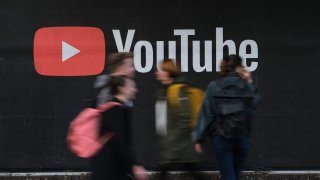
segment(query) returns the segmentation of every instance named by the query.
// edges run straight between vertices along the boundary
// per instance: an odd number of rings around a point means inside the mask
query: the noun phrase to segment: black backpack
[[[248,89],[248,85],[246,81],[239,77],[232,77],[232,82],[227,79],[231,77],[227,77],[221,79],[217,81],[217,91],[213,96],[215,104],[216,114],[217,119],[215,125],[215,133],[223,136],[228,139],[236,138],[250,133],[251,129],[252,109],[251,111],[250,104],[251,100],[253,97],[253,93]]]

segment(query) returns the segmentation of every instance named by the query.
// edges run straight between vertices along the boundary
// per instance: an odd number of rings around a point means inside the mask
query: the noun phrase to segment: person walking
[[[252,122],[254,114],[254,110],[257,109],[261,102],[261,98],[257,88],[254,84],[251,75],[242,65],[242,60],[240,56],[236,55],[229,55],[224,57],[221,63],[221,78],[210,83],[207,88],[205,98],[200,113],[196,128],[193,134],[193,139],[195,143],[195,150],[199,153],[203,153],[202,145],[206,136],[210,136],[220,172],[221,178],[224,180],[240,180],[240,170],[242,169],[250,147],[250,137],[252,129]]]
[[[109,87],[105,85],[108,83],[110,76],[121,76],[123,75],[132,78],[136,77],[135,76],[135,71],[133,63],[133,54],[130,52],[121,52],[119,53],[113,53],[109,55],[107,59],[106,68],[109,74],[104,74],[100,75],[97,77],[93,87],[97,91],[96,104],[96,105],[100,105],[112,99],[112,97],[109,91],[110,91]],[[132,105],[131,101],[125,103],[129,104],[127,105]]]
[[[138,180],[147,180],[147,175],[145,170],[136,160],[132,151],[131,136],[132,138],[131,129],[131,107],[127,106],[126,102],[133,100],[137,91],[135,83],[132,79],[125,76],[111,76],[107,84],[112,97],[111,101],[118,103],[119,105],[114,106],[103,113],[100,131],[101,136],[109,131],[115,135],[109,140],[98,154],[92,158],[92,180],[126,180],[133,179],[133,177]]]
[[[185,170],[193,172],[197,179],[201,179],[195,171],[195,164],[201,161],[201,157],[196,152],[193,147],[193,143],[191,138],[191,134],[193,130],[191,126],[190,127],[191,119],[190,102],[187,95],[187,90],[188,86],[181,75],[179,66],[175,64],[174,60],[170,59],[164,59],[160,66],[161,70],[155,72],[157,80],[161,83],[161,87],[158,91],[157,96],[156,109],[156,131],[159,136],[160,144],[159,151],[160,149],[160,155],[159,164],[161,173],[160,175],[160,179],[164,180],[166,172],[175,168],[181,168]],[[175,85],[182,85],[175,92],[171,91]],[[175,93],[179,94],[175,98]]]

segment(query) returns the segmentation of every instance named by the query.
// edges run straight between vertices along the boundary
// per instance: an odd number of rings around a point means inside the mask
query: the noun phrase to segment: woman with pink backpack
[[[145,180],[147,177],[145,169],[137,163],[131,150],[131,130],[130,126],[131,120],[131,108],[126,105],[126,102],[133,100],[137,91],[135,81],[125,76],[112,76],[107,85],[113,98],[111,101],[118,103],[118,105],[112,107],[103,113],[101,124],[100,133],[101,136],[108,132],[113,133],[113,136],[104,146],[92,159],[92,180],[125,180],[134,178],[138,180]]]

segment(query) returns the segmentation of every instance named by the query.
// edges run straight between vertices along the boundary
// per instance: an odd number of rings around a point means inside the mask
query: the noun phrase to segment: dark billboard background
[[[87,26],[98,27],[104,32],[106,43],[106,54],[117,51],[112,30],[119,29],[123,38],[129,29],[136,29],[131,52],[136,41],[145,40],[152,44],[155,58],[156,41],[166,41],[173,40],[177,42],[177,59],[179,59],[179,38],[173,35],[174,29],[195,29],[195,34],[189,40],[200,40],[202,49],[204,40],[213,40],[213,65],[215,70],[215,32],[217,27],[223,27],[224,40],[234,40],[238,52],[241,41],[248,39],[254,40],[258,44],[259,58],[253,60],[258,62],[258,67],[253,73],[254,79],[259,85],[264,102],[257,114],[252,141],[252,149],[246,165],[248,169],[319,169],[320,150],[319,131],[319,98],[320,86],[318,78],[320,74],[319,25],[319,11],[312,4],[291,4],[281,5],[277,3],[248,1],[237,2],[227,1],[120,1],[88,1],[84,0],[56,1],[34,1],[20,0],[18,1],[2,1],[0,8],[0,73],[0,169],[5,170],[9,169],[19,171],[24,169],[33,170],[68,170],[77,169],[88,170],[88,161],[77,158],[68,151],[65,141],[68,124],[86,104],[85,100],[92,98],[94,94],[92,87],[95,77],[46,77],[36,73],[33,61],[33,42],[34,34],[39,28],[57,26]],[[138,159],[149,168],[154,168],[156,164],[156,147],[154,131],[154,93],[156,89],[153,71],[146,73],[137,73],[136,78],[139,89],[134,111],[134,139]],[[196,73],[191,70],[184,74],[190,82],[204,89],[208,83],[218,77],[217,72],[206,72]],[[209,158],[201,167],[207,169],[216,168],[216,163],[208,145]],[[192,59],[191,42],[189,44],[189,67]],[[169,46],[165,42],[165,50]]]

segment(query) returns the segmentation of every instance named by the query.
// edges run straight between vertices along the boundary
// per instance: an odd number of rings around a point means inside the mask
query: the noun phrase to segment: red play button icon
[[[54,76],[80,76],[95,75],[101,73],[104,67],[105,61],[105,45],[104,34],[99,28],[91,27],[49,27],[40,29],[35,33],[34,44],[34,63],[36,71],[41,75]]]

